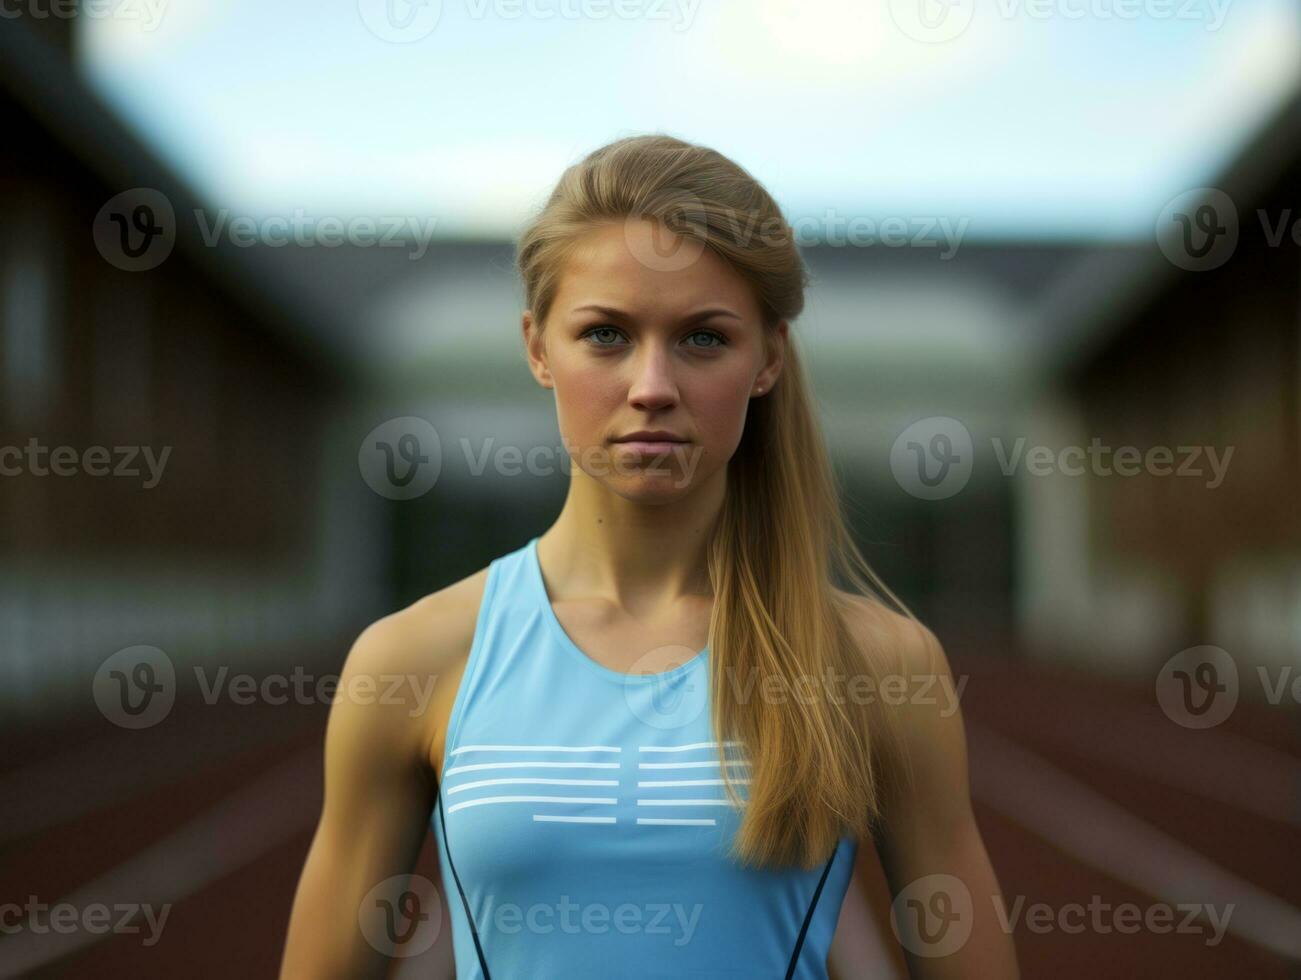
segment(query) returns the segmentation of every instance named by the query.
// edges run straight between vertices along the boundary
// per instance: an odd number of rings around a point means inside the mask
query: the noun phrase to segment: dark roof
[[[82,79],[63,46],[17,17],[0,23],[0,85],[37,123],[113,193],[136,187],[151,187],[165,194],[177,213],[191,213],[202,204],[197,194],[147,148]],[[285,341],[305,363],[331,376],[341,368],[312,337],[310,321],[320,314],[304,312],[302,298],[276,284],[245,249],[207,247],[193,223],[178,222],[177,245],[199,268]]]
[[[1053,367],[1058,370],[1074,369],[1091,361],[1154,300],[1194,274],[1177,267],[1164,257],[1153,234],[1149,239],[1129,249],[1102,249],[1086,257],[1077,268],[1057,283],[1041,309],[1040,320],[1060,338],[1054,348]],[[1227,194],[1240,208],[1260,201],[1301,157],[1301,88],[1289,95],[1261,128],[1249,139],[1235,159],[1209,185]]]

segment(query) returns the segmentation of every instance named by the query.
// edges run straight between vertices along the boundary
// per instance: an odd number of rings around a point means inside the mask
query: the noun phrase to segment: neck
[[[686,496],[672,502],[651,504],[620,497],[575,466],[564,507],[554,524],[538,540],[539,557],[559,597],[601,595],[631,611],[658,606],[684,595],[710,596],[706,547],[722,507],[726,485],[726,467],[722,468]]]

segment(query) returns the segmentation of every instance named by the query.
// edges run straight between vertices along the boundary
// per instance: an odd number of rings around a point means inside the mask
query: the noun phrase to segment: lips
[[[627,451],[642,455],[665,455],[673,452],[675,448],[687,444],[681,441],[629,440],[619,440],[614,444]]]
[[[627,453],[640,456],[663,456],[673,453],[676,448],[687,444],[688,440],[668,430],[639,430],[613,440],[614,444]]]
[[[639,430],[613,440],[618,443],[658,443],[681,444],[689,441],[675,433],[665,430]]]

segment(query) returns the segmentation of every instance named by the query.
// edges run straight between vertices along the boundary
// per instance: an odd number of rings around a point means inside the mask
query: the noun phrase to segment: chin
[[[606,486],[613,492],[630,501],[650,504],[661,503],[670,503],[682,498],[691,492],[695,481],[687,478],[683,473],[674,471],[663,475],[640,475],[634,474],[617,478],[606,482]]]

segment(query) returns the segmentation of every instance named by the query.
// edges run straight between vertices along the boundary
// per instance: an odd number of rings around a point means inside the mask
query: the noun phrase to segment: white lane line
[[[973,796],[1011,821],[1027,829],[1073,857],[1168,904],[1191,903],[1211,904],[1222,910],[1233,905],[1226,931],[1282,956],[1301,961],[1301,910],[1220,866],[1115,803],[1033,753],[984,726],[967,721],[968,737],[975,761],[971,773]]]
[[[551,802],[582,803],[606,805],[616,805],[616,798],[595,798],[560,796],[501,796],[499,797],[487,797],[461,802],[447,808],[446,813],[450,814],[458,810],[475,806],[519,802]]]
[[[708,748],[718,748],[720,743],[715,742],[700,742],[682,745],[670,746],[638,746],[639,750],[645,752],[677,752]],[[728,741],[721,744],[726,747],[737,747],[743,744],[739,741]]]
[[[724,785],[724,779],[700,779],[698,780],[656,780],[638,781],[637,786],[642,787],[700,786],[709,785]],[[749,784],[752,780],[746,779],[736,779],[732,782],[739,784]]]
[[[452,755],[474,751],[553,752],[612,752],[617,753],[622,751],[620,747],[612,746],[579,746],[475,744],[458,747],[449,754]]]
[[[174,779],[180,779],[197,770],[225,765],[247,749],[280,741],[288,742],[307,731],[304,727],[275,726],[257,715],[246,724],[234,726],[219,739],[206,730],[197,730],[186,737],[152,738],[142,747],[142,733],[123,730],[97,736],[0,775],[0,806],[5,818],[0,823],[0,845],[80,818],[99,809],[130,800],[133,796]]]
[[[616,823],[616,817],[578,816],[571,816],[549,815],[533,814],[532,819],[539,822],[559,822],[582,823]]]
[[[716,825],[716,820],[712,818],[637,818],[636,823],[640,825]]]
[[[220,877],[253,862],[303,830],[310,829],[318,817],[314,809],[286,805],[296,798],[314,799],[319,792],[321,751],[319,745],[294,755],[152,845],[50,905],[67,904],[82,910],[99,902],[110,907],[120,903],[163,905],[183,899]],[[0,976],[23,976],[113,934],[79,929],[66,932],[48,931],[40,934],[27,930],[8,935],[0,946]]]
[[[620,769],[620,763],[578,763],[556,762],[505,762],[503,763],[484,763],[459,766],[448,769],[444,775],[448,776],[463,772],[502,769],[537,768]]]
[[[1189,731],[1169,723],[1168,719],[1109,712],[1104,724],[1085,726],[1058,726],[1035,734],[1035,738],[1047,740],[1080,756],[1140,774],[1156,782],[1275,821],[1301,827],[1301,808],[1296,804],[1301,791],[1301,761],[1268,745],[1228,731]]]
[[[559,779],[539,778],[505,778],[481,780],[459,784],[447,789],[447,795],[489,785],[514,784],[578,785],[603,786],[619,786],[618,780]]]

